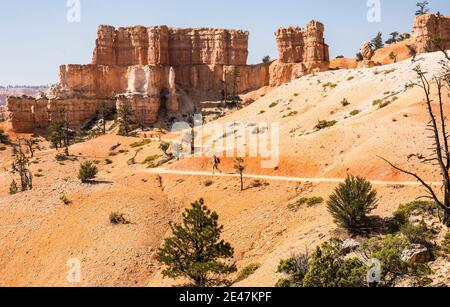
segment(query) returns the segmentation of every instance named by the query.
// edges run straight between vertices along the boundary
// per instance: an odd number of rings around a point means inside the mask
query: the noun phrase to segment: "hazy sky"
[[[371,38],[380,30],[386,35],[394,31],[411,33],[416,0],[381,0],[381,23],[371,23],[367,21],[367,0],[285,0],[281,1],[251,0],[168,0],[164,1],[150,0],[81,0],[81,22],[71,23],[67,21],[67,0],[1,0],[0,17],[1,40],[0,45],[0,85],[17,84],[37,85],[57,82],[59,64],[85,64],[90,62],[95,42],[96,28],[98,24],[109,24],[117,26],[142,25],[146,26],[164,24],[176,27],[212,27],[244,29],[250,31],[249,63],[259,62],[266,53],[275,59],[277,55],[274,33],[277,28],[292,25],[304,26],[311,18],[324,22],[326,42],[330,45],[331,56],[342,55],[353,57],[358,50],[362,42]],[[431,11],[439,11],[445,15],[450,15],[450,0],[429,0]]]

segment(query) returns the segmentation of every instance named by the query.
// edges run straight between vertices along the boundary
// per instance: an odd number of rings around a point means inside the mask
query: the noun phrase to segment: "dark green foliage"
[[[363,59],[364,59],[362,54],[359,52],[356,54],[356,61],[359,62],[363,61]]]
[[[342,59],[345,57],[343,55],[340,55],[336,56],[336,59]]]
[[[370,226],[370,220],[367,215],[377,207],[377,192],[372,187],[371,183],[363,178],[350,176],[346,178],[346,180],[337,187],[327,203],[329,211],[338,225],[353,233],[358,233],[365,232]]]
[[[242,281],[246,279],[250,276],[254,274],[260,267],[261,265],[257,263],[253,263],[255,264],[251,264],[243,268],[239,273],[234,283],[237,283]]]
[[[8,138],[4,131],[5,130],[0,129],[0,143],[6,144],[8,142]]]
[[[430,242],[433,238],[433,233],[429,230],[424,222],[420,222],[422,223],[414,224],[408,223],[402,226],[401,230],[400,230],[403,235],[408,239],[410,243],[424,245],[422,246],[431,247],[434,245]]]
[[[311,254],[307,251],[300,254],[294,254],[291,258],[281,261],[276,272],[285,274],[288,277],[279,280],[276,285],[276,287],[284,287],[282,288],[291,287],[302,287],[304,279],[309,270],[309,266],[311,258]]]
[[[14,195],[17,194],[19,189],[18,188],[17,184],[15,180],[13,180],[10,185],[9,189],[9,193],[10,195]]]
[[[450,254],[450,232],[448,232],[445,236],[444,240],[442,244],[442,249],[446,254]]]
[[[129,224],[129,222],[125,219],[124,214],[116,213],[118,212],[112,212],[110,215],[109,220],[112,225],[122,225]]]
[[[211,212],[204,204],[204,200],[202,199],[192,204],[192,207],[183,214],[183,222],[180,224],[170,224],[173,236],[166,239],[163,247],[159,249],[158,256],[158,261],[167,267],[162,272],[163,276],[174,279],[181,278],[186,278],[190,280],[191,286],[202,287],[229,285],[230,281],[223,277],[237,270],[235,264],[227,264],[221,261],[233,258],[234,251],[230,244],[220,239],[224,227],[218,225],[218,216],[216,212]]]
[[[419,8],[418,9],[415,14],[417,16],[427,14],[429,11],[428,7],[429,3],[428,1],[423,1],[425,2],[419,2],[415,5]]]
[[[272,61],[271,60],[270,56],[266,55],[268,56],[264,56],[262,59],[262,63],[267,64],[268,64]]]
[[[400,41],[399,34],[400,36],[399,32],[394,32],[390,33],[390,35],[391,36],[386,42],[386,44],[391,44],[396,43]]]
[[[117,113],[119,125],[119,130],[118,134],[124,136],[128,136],[131,131],[132,126],[135,122],[131,119],[134,115],[134,113],[130,104],[126,103],[122,104],[121,104],[117,110]]]
[[[320,120],[316,126],[315,127],[316,130],[320,130],[332,127],[337,124],[337,122],[336,120],[330,121],[324,120]]]
[[[375,51],[384,47],[384,45],[382,37],[382,33],[380,31],[376,36],[376,37],[372,39],[370,44],[373,50]]]
[[[95,178],[98,172],[98,169],[96,165],[93,161],[87,161],[83,163],[80,166],[78,178],[84,183],[88,183],[89,182]]]
[[[415,201],[410,203],[405,204],[401,204],[397,210],[393,214],[395,222],[397,226],[397,230],[408,223],[410,217],[416,216],[422,214],[429,214],[433,216],[438,215],[440,210],[437,206],[435,202],[427,201]]]
[[[399,236],[388,235],[384,237],[377,237],[369,239],[363,242],[362,249],[369,259],[378,259],[381,264],[381,282],[378,286],[387,287],[395,286],[395,285],[399,278],[404,277],[408,277],[418,279],[425,276],[430,273],[428,266],[424,265],[411,263],[403,261],[401,258],[402,251],[407,248],[410,244],[406,238]]]
[[[361,261],[355,258],[347,259],[342,252],[342,240],[334,239],[325,243],[321,247],[317,248],[312,256],[309,270],[303,281],[303,287],[362,287],[366,286],[366,282],[367,268]]]

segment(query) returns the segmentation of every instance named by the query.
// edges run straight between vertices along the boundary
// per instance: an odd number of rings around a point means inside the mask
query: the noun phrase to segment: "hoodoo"
[[[51,121],[64,109],[71,127],[78,128],[94,117],[99,106],[105,101],[111,107],[129,104],[137,121],[146,125],[151,125],[157,122],[161,110],[174,116],[181,110],[178,90],[194,90],[206,94],[218,96],[220,92],[230,86],[231,75],[238,70],[237,92],[242,93],[256,90],[269,85],[276,86],[309,73],[327,70],[329,61],[328,48],[324,41],[324,25],[312,20],[305,29],[292,27],[278,30],[276,36],[280,59],[270,64],[247,65],[249,32],[237,30],[201,28],[195,29],[177,29],[164,26],[145,27],[141,26],[116,28],[106,25],[98,26],[96,43],[91,64],[85,65],[61,65],[59,75],[59,83],[38,99],[30,97],[9,97],[7,103],[13,130],[17,132],[31,132],[36,129],[46,129]]]

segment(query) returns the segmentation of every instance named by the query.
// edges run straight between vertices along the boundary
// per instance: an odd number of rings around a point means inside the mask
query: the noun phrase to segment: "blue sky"
[[[98,24],[109,24],[117,26],[140,25],[146,26],[164,24],[176,27],[214,27],[244,29],[250,31],[249,63],[257,63],[266,53],[275,59],[277,55],[274,33],[277,28],[292,25],[304,26],[311,19],[322,21],[326,28],[326,41],[330,46],[331,56],[342,55],[353,57],[358,50],[362,42],[371,38],[380,30],[386,35],[392,31],[411,32],[416,0],[381,0],[381,23],[369,23],[366,17],[368,9],[366,0],[285,0],[281,1],[253,0],[168,0],[164,1],[150,0],[81,0],[81,23],[67,23],[67,0],[2,0],[0,12],[0,27],[2,31],[0,47],[0,85],[17,84],[26,84],[31,85],[57,82],[58,68],[60,64],[78,63],[83,64],[90,62],[95,42],[96,28]],[[439,11],[445,15],[450,15],[450,0],[429,0],[431,11]]]

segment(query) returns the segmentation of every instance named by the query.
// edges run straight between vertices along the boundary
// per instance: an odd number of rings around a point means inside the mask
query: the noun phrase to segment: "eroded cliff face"
[[[19,132],[30,132],[34,129],[46,129],[50,121],[55,120],[62,109],[66,112],[71,126],[76,128],[94,117],[99,106],[103,102],[119,107],[128,103],[134,111],[137,120],[147,125],[154,124],[158,119],[158,115],[163,108],[168,114],[176,114],[180,109],[177,87],[219,95],[222,91],[229,92],[230,79],[234,70],[238,71],[238,92],[243,93],[271,85],[276,86],[306,74],[328,69],[328,46],[323,42],[324,27],[320,22],[311,21],[305,29],[297,28],[279,29],[276,34],[281,59],[271,64],[247,65],[249,32],[235,30],[202,28],[196,29],[177,29],[164,26],[146,27],[140,26],[120,28],[104,25],[98,26],[96,44],[91,65],[61,65],[59,73],[59,84],[51,88],[46,95],[37,99],[29,97],[12,97],[8,99],[8,108],[11,113],[12,128]]]
[[[450,49],[450,16],[441,16],[430,14],[424,14],[426,15],[416,16],[414,23],[414,31],[412,39],[417,53],[422,53],[438,51],[440,49],[431,42],[435,38],[441,38],[441,45],[445,50]]]
[[[316,21],[312,21],[307,24],[306,28],[292,27],[278,29],[275,34],[276,38],[279,55],[279,59],[272,64],[270,68],[270,82],[271,86],[277,86],[307,74],[329,70],[329,49],[324,40],[324,33],[325,29],[322,23]]]

